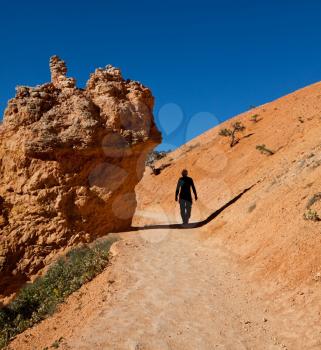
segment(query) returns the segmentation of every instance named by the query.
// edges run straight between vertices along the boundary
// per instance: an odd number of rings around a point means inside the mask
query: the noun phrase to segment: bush
[[[318,214],[315,210],[309,209],[304,213],[304,215],[303,216],[305,220],[315,221],[319,221],[321,220]]]
[[[243,126],[241,122],[236,122],[231,125],[231,129],[225,128],[220,130],[219,134],[220,136],[229,137],[230,139],[230,147],[232,147],[238,143],[239,142],[239,138],[235,135],[239,132],[243,132],[245,130],[245,126]]]
[[[253,123],[257,123],[259,121],[258,116],[259,118],[259,114],[255,114],[251,116],[250,119]]]
[[[256,148],[258,150],[263,154],[271,155],[275,154],[273,153],[275,152],[269,149],[263,144],[261,145],[257,145]]]
[[[75,249],[68,253],[65,258],[60,258],[47,272],[44,276],[39,278],[33,283],[28,285],[19,291],[15,299],[7,306],[0,309],[0,348],[6,346],[11,338],[44,319],[55,311],[58,304],[65,300],[65,298],[78,289],[85,283],[91,280],[98,274],[103,271],[108,262],[109,254],[109,249],[113,241],[111,240],[106,240],[98,243],[92,247],[84,247]]]
[[[156,151],[154,150],[149,153],[146,160],[146,166],[148,166],[152,168],[155,162],[165,157],[169,152],[170,154],[171,150],[163,151]]]
[[[154,175],[159,175],[163,169],[171,165],[169,164],[171,163],[161,165],[159,168],[157,168],[155,167],[155,163],[159,160],[167,156],[171,151],[172,150],[169,150],[165,151],[152,151],[148,154],[145,165],[150,167]]]

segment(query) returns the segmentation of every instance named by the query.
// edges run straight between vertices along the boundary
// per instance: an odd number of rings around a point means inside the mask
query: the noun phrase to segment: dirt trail
[[[219,349],[235,350],[250,349],[286,349],[274,332],[263,304],[258,296],[248,284],[244,275],[237,271],[233,255],[211,239],[204,239],[197,228],[190,230],[150,230],[138,231],[121,235],[123,240],[117,242],[113,249],[115,255],[111,266],[101,275],[70,298],[57,314],[21,335],[11,344],[10,349],[43,349],[62,337],[60,349],[163,350],[171,349],[180,350],[198,349],[202,350]]]
[[[118,278],[130,281],[126,288],[116,295],[114,307],[107,307],[95,321],[83,329],[80,336],[73,337],[70,343],[74,348],[83,349],[103,348],[110,349],[209,349],[227,347],[233,349],[244,349],[259,343],[262,349],[272,343],[271,338],[266,335],[262,327],[262,316],[258,318],[256,305],[248,305],[250,295],[242,287],[238,275],[230,270],[223,251],[210,252],[195,239],[190,231],[179,231],[173,233],[159,244],[146,244],[139,254],[133,255],[125,266],[129,267]],[[147,235],[157,235],[158,231],[151,231]],[[244,324],[251,319],[251,325]],[[213,267],[209,274],[209,266]],[[240,296],[240,289],[244,292]]]

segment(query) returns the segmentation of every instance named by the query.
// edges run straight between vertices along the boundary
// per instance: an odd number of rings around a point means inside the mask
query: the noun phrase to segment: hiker
[[[196,201],[197,199],[197,195],[193,180],[192,178],[187,176],[189,172],[185,169],[181,172],[182,176],[178,181],[176,189],[175,197],[175,201],[178,201],[178,196],[179,198],[180,209],[182,220],[183,220],[183,224],[188,224],[190,216],[191,216],[192,200],[191,189],[192,188],[194,195]]]

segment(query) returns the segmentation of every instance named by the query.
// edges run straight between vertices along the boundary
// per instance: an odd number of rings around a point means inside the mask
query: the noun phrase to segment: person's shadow
[[[225,210],[225,209],[233,204],[239,199],[248,191],[255,185],[252,185],[244,190],[239,194],[221,207],[208,216],[207,218],[201,221],[193,223],[185,224],[162,224],[148,225],[140,227],[138,227],[132,226],[131,230],[134,231],[142,230],[157,229],[189,229],[201,227],[207,224],[215,218]]]

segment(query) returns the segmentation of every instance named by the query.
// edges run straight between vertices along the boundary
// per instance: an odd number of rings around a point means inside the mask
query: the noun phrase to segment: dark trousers
[[[186,199],[181,199],[179,200],[180,206],[180,210],[183,223],[188,223],[189,219],[191,215],[191,211],[192,205],[191,201],[185,200]]]

